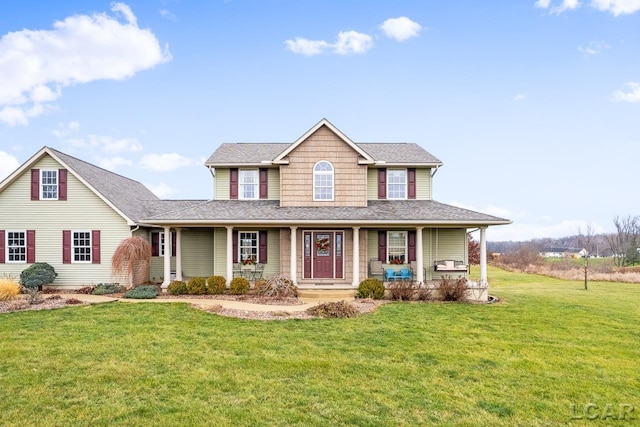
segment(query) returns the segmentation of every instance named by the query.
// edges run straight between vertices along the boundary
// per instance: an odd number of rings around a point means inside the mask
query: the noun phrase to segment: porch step
[[[353,299],[357,291],[353,289],[298,289],[298,297],[301,299],[336,300],[347,299]]]

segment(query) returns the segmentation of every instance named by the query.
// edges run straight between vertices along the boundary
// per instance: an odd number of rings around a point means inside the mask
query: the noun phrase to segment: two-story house
[[[213,197],[209,200],[160,200],[140,184],[45,146],[0,184],[0,272],[17,274],[32,261],[50,262],[60,274],[55,285],[70,286],[110,281],[110,258],[121,239],[134,235],[144,236],[152,243],[153,253],[150,278],[167,286],[172,278],[221,275],[230,280],[244,269],[254,270],[259,264],[263,278],[279,272],[291,278],[302,289],[355,289],[361,280],[389,269],[411,268],[413,280],[425,282],[447,275],[466,275],[468,229],[480,229],[481,259],[481,286],[486,285],[486,227],[511,221],[433,201],[432,195],[433,176],[443,163],[418,145],[410,143],[355,143],[324,118],[292,143],[222,143],[206,162],[213,179]]]

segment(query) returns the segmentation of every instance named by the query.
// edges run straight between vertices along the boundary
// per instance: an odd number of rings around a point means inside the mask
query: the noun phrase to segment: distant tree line
[[[617,266],[628,266],[640,263],[640,216],[629,216],[623,217],[616,216],[613,221],[616,231],[608,234],[589,234],[589,248],[586,248],[591,256],[598,256],[613,257]],[[540,253],[550,248],[572,248],[583,249],[585,240],[585,235],[579,231],[575,235],[558,238],[544,238],[525,241],[487,241],[487,252],[506,254],[520,252]]]

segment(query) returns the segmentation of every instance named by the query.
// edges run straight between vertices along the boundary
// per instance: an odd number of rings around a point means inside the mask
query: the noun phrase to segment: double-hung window
[[[331,163],[323,160],[315,164],[313,171],[313,201],[332,201],[334,198],[334,169]]]
[[[259,183],[258,170],[239,170],[239,199],[258,199],[259,193]]]
[[[387,169],[387,199],[407,199],[407,169]]]
[[[402,264],[406,263],[408,258],[407,255],[408,251],[407,246],[407,231],[389,231],[387,234],[387,257],[388,263],[395,263]]]
[[[239,258],[242,263],[257,262],[258,260],[258,232],[254,231],[248,232],[239,232]]]
[[[86,262],[91,262],[91,251],[92,247],[91,242],[91,231],[72,231],[72,250],[73,262],[81,263]]]
[[[7,262],[24,263],[26,262],[26,254],[27,250],[26,239],[26,231],[6,231],[6,238]]]
[[[40,170],[40,200],[58,200],[58,186],[59,182],[58,177],[58,170]]]

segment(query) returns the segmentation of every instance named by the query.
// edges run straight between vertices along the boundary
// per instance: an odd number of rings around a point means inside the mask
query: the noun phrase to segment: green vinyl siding
[[[432,200],[432,185],[431,169],[419,168],[416,171],[416,200]],[[378,200],[378,168],[369,168],[367,172],[367,200]]]
[[[214,274],[214,233],[212,228],[195,228],[182,230],[181,235],[181,246],[182,272],[183,278],[200,277],[207,277]],[[153,256],[151,261],[150,274],[150,279],[155,282],[164,280],[164,257],[160,256]],[[151,232],[163,232],[162,229],[149,229],[144,232],[143,236],[151,242]],[[176,270],[176,257],[172,255],[170,264],[172,272]]]
[[[230,169],[226,168],[216,168],[215,177],[215,200],[230,200]],[[268,200],[279,200],[280,196],[280,182],[279,169],[275,168],[268,168]],[[259,168],[251,168],[255,170]]]
[[[451,273],[441,273],[433,271],[433,262],[437,260],[453,260],[467,262],[467,246],[466,229],[434,229],[432,232],[431,241],[433,257],[429,265],[434,279],[438,279],[444,275],[451,275]]]
[[[70,288],[105,282],[111,282],[115,280],[111,275],[111,258],[121,241],[131,236],[130,228],[124,218],[115,211],[81,182],[69,171],[67,179],[67,200],[45,200],[31,201],[30,196],[30,169],[28,169],[0,193],[0,230],[36,230],[35,262],[47,262],[53,266],[58,275],[52,285],[62,288]],[[83,263],[62,264],[62,230],[83,231],[100,230],[101,264]],[[0,275],[5,274],[16,276],[29,264],[6,264],[0,264]],[[59,169],[63,167],[52,158],[46,156],[32,166],[36,169]]]
[[[230,197],[230,169],[224,169],[216,168],[215,175],[215,200],[228,200]]]

